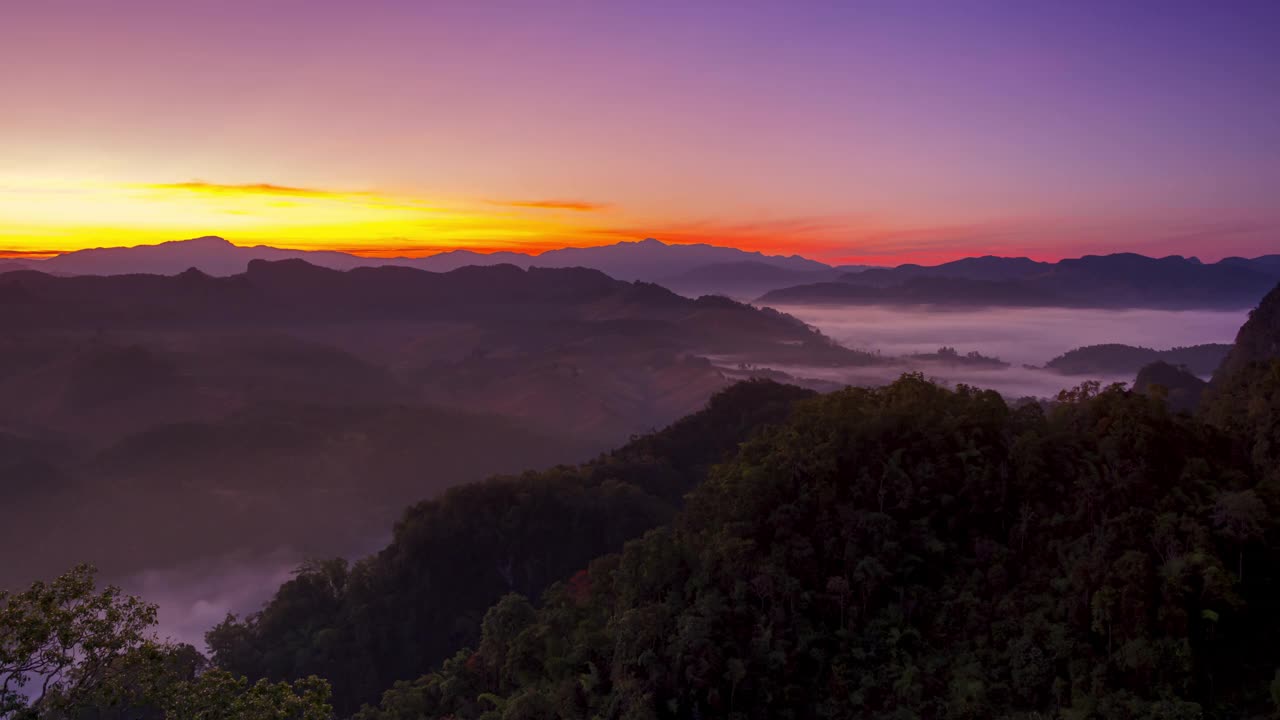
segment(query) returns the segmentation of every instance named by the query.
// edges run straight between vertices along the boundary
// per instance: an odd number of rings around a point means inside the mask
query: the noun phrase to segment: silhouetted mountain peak
[[[224,248],[235,247],[231,242],[219,236],[213,235],[209,235],[184,240],[174,241],[161,244],[170,245],[185,245],[194,247],[217,248],[222,247]]]
[[[256,259],[250,260],[247,266],[246,274],[252,279],[289,279],[331,277],[340,274],[340,271],[324,268],[313,264],[301,259],[294,258],[281,260],[268,260]]]
[[[181,281],[188,282],[206,281],[212,279],[209,275],[203,272],[198,267],[191,267],[177,276]]]

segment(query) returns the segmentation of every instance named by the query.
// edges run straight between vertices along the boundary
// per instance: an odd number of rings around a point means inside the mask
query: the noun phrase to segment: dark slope
[[[325,325],[451,322],[473,324],[512,343],[624,335],[653,347],[668,347],[714,354],[753,353],[828,363],[858,362],[868,358],[841,348],[791,317],[714,297],[691,300],[654,285],[617,281],[598,271],[583,269],[521,269],[511,265],[462,268],[445,274],[402,268],[362,268],[346,272],[322,268],[295,259],[277,262],[253,261],[245,274],[218,279],[193,270],[174,276],[56,277],[31,271],[0,275],[0,328],[11,330],[91,330],[102,327],[141,330],[260,328]]]
[[[601,554],[618,550],[623,542],[669,520],[686,492],[704,476],[708,466],[734,454],[739,444],[766,425],[784,421],[795,402],[813,394],[797,388],[762,381],[738,384],[713,397],[706,409],[584,465],[502,478],[459,488],[409,509],[396,527],[394,541],[382,552],[349,568],[339,561],[314,567],[284,586],[262,611],[241,623],[229,621],[209,634],[216,662],[252,677],[295,677],[317,672],[333,681],[337,708],[349,711],[378,697],[393,681],[411,678],[431,668],[465,644],[476,641],[483,611],[507,591],[535,595]]]
[[[1232,375],[1252,365],[1269,362],[1280,357],[1280,285],[1276,285],[1250,314],[1248,319],[1238,332],[1234,345],[1215,374],[1215,383],[1226,380]]]
[[[362,551],[403,505],[489,474],[575,461],[694,411],[733,380],[713,362],[838,364],[868,361],[788,316],[718,298],[687,299],[653,284],[620,282],[594,270],[472,267],[444,274],[403,268],[371,268],[342,272],[291,261],[253,263],[245,274],[218,279],[193,270],[174,276],[145,275],[64,277],[32,272],[0,274],[0,434],[57,444],[62,454],[14,452],[0,466],[20,469],[22,476],[0,475],[0,490],[9,499],[0,515],[0,584],[27,582],[81,561],[97,561],[113,579],[147,568],[238,550],[258,554],[277,547],[330,554]],[[49,525],[81,528],[31,550],[20,539]]]
[[[141,571],[175,568],[232,555],[251,560],[285,548],[304,556],[352,552],[379,536],[407,503],[492,474],[546,466],[590,453],[591,444],[526,427],[504,418],[422,406],[364,404],[345,407],[314,405],[286,406],[257,405],[231,416],[199,421],[159,424],[126,436],[98,453],[69,463],[59,456],[18,454],[18,465],[0,441],[0,482],[5,494],[4,522],[0,524],[0,587],[12,587],[54,569],[88,561],[116,580]],[[266,589],[245,587],[248,594]]]
[[[1233,434],[1245,445],[1256,463],[1269,469],[1270,492],[1280,498],[1280,284],[1250,314],[1248,321],[1241,327],[1232,350],[1215,373],[1202,403],[1201,413],[1205,418]]]
[[[396,687],[360,720],[412,720],[423,717],[482,718],[496,706],[508,717],[611,718],[994,718],[998,717],[1203,718],[1263,717],[1274,709],[1268,689],[1274,678],[1280,557],[1273,550],[1276,506],[1265,507],[1251,486],[1258,476],[1213,430],[1142,396],[1116,389],[1068,394],[1046,415],[1036,404],[1012,410],[993,392],[945,389],[910,377],[882,389],[841,391],[801,405],[789,423],[753,441],[695,491],[673,528],[655,531],[547,592],[539,610],[513,594],[487,613],[480,642],[421,680]]]
[[[1184,367],[1176,366],[1160,360],[1140,368],[1132,387],[1136,392],[1164,399],[1172,411],[1193,413],[1198,407],[1208,383],[1190,372]]]

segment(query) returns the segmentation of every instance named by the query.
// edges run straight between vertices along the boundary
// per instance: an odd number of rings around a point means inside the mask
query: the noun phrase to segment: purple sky
[[[842,260],[935,260],[986,252],[1044,257],[1123,250],[1152,254],[1257,255],[1280,247],[1280,2],[712,2],[446,3],[410,1],[69,2],[47,0],[6,6],[0,29],[0,215],[10,216],[0,250],[38,251],[218,232],[232,239],[363,248],[540,247],[652,236],[675,241],[707,241]],[[367,193],[442,212],[431,219],[327,207],[329,225],[289,221],[255,195],[243,207],[227,205],[233,187],[264,184],[338,194]],[[227,188],[216,208],[173,196],[172,185],[197,180]],[[168,195],[133,196],[140,186],[169,186]],[[33,203],[31,197],[64,192],[65,204]]]

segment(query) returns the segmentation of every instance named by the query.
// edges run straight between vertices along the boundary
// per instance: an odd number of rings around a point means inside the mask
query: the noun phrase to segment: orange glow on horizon
[[[284,249],[337,251],[369,257],[421,257],[459,249],[482,253],[512,251],[535,255],[562,247],[593,247],[653,237],[672,245],[709,244],[774,255],[799,255],[830,264],[898,265],[903,263],[936,264],[975,255],[1023,256],[1038,260],[1053,260],[1093,252],[1141,251],[1144,246],[1116,247],[1112,238],[1118,233],[1134,235],[1139,223],[1119,219],[1114,224],[1082,229],[1066,220],[1011,218],[966,223],[892,222],[856,216],[823,216],[731,222],[704,220],[677,221],[635,217],[612,203],[571,199],[431,198],[366,190],[337,190],[279,183],[219,183],[197,180],[171,183],[93,182],[0,177],[0,258],[35,260],[81,249],[146,245],[205,235],[219,235],[240,246],[265,245]]]

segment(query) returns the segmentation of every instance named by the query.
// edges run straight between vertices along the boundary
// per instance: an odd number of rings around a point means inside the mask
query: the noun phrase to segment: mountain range
[[[23,480],[5,485],[6,520],[0,524],[0,587],[82,559],[115,576],[235,551],[265,553],[285,545],[309,554],[349,553],[383,532],[404,504],[485,475],[578,460],[700,408],[713,393],[772,364],[834,367],[882,362],[874,356],[846,349],[793,317],[718,297],[690,299],[650,283],[621,281],[587,268],[466,267],[442,273],[402,267],[364,267],[343,272],[291,259],[250,261],[245,272],[220,278],[193,269],[174,275],[61,276],[28,270],[0,274],[0,476]],[[34,548],[21,539],[55,524],[80,528]]]
[[[1128,252],[1102,256],[1092,255],[1050,263],[1023,258],[985,257],[967,258],[935,266],[905,265],[843,274],[834,280],[776,289],[764,294],[758,301],[771,304],[837,304],[862,305],[885,304],[975,306],[1143,307],[1154,308],[1241,308],[1254,306],[1280,279],[1280,254],[1250,259],[1230,257],[1210,265],[1181,255],[1156,259]]]
[[[509,264],[525,268],[585,267],[599,270],[619,280],[659,281],[708,266],[747,264],[777,269],[792,282],[801,282],[807,273],[834,273],[855,270],[860,266],[845,266],[838,268],[795,255],[777,256],[705,244],[671,245],[653,239],[587,248],[568,247],[535,254],[508,252],[482,253],[461,249],[418,258],[398,257],[385,258],[367,257],[336,251],[283,249],[266,246],[240,247],[216,236],[129,247],[94,248],[65,253],[43,260],[0,261],[0,272],[33,268],[52,274],[73,275],[176,274],[192,268],[216,277],[244,273],[252,260],[300,259],[317,266],[340,270],[377,266],[392,266],[446,272],[463,267]]]
[[[0,273],[34,269],[53,275],[174,275],[193,269],[217,278],[245,273],[252,261],[303,260],[312,265],[337,270],[384,266],[444,272],[471,266],[513,265],[522,269],[587,267],[619,280],[657,283],[686,296],[719,295],[769,304],[891,304],[902,305],[1205,308],[1240,308],[1253,306],[1280,278],[1280,254],[1250,258],[1232,257],[1206,264],[1193,257],[1171,256],[1156,259],[1133,253],[1093,255],[1045,263],[1024,257],[971,257],[934,266],[906,264],[895,267],[833,266],[796,255],[780,256],[704,244],[675,245],[652,239],[586,248],[567,247],[534,254],[456,250],[418,258],[374,258],[333,251],[281,249],[267,246],[241,247],[215,236],[124,248],[101,248],[76,251],[41,260],[0,260]]]

